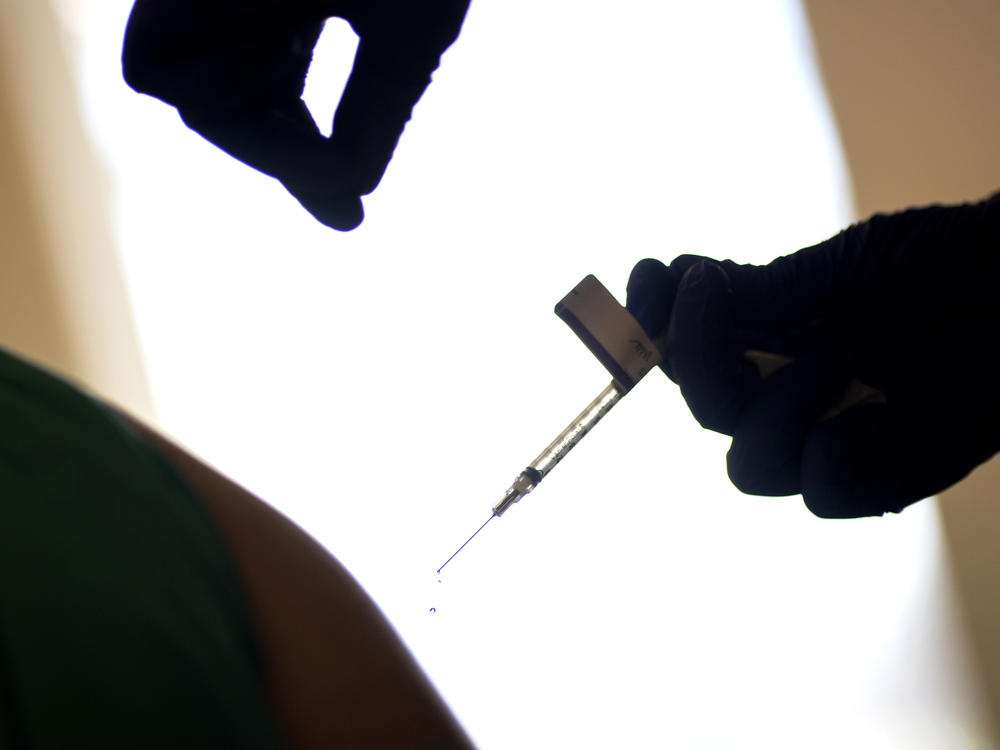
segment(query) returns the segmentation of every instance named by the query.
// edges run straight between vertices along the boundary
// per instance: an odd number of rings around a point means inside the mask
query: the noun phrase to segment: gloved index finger
[[[377,8],[378,4],[362,4],[361,9],[346,17],[360,37],[353,68],[335,114],[331,141],[354,155],[359,194],[371,193],[380,181],[413,108],[428,85],[443,53],[458,36],[468,5],[468,0],[438,0],[434,2],[411,2],[391,3],[392,8]]]
[[[130,16],[123,51],[123,73],[132,87],[176,106],[185,123],[232,156],[277,179],[320,221],[338,229],[351,229],[362,220],[358,181],[352,174],[350,155],[336,149],[322,136],[300,98],[315,43],[323,27],[324,9],[305,4],[280,5],[276,0],[260,0],[236,4],[214,0],[137,0]]]
[[[626,288],[626,308],[639,324],[650,339],[657,339],[665,329],[670,316],[676,294],[677,280],[669,267],[655,259],[645,259],[638,262],[632,269]]]
[[[182,119],[192,128],[239,160],[279,180],[292,195],[319,221],[338,230],[352,229],[361,222],[363,215],[351,154],[339,149],[321,135],[302,101],[295,99],[266,107],[240,110],[200,117],[181,110]]]
[[[241,4],[220,0],[137,0],[129,21],[123,57],[124,77],[137,90],[176,105],[186,124],[243,162],[276,178],[321,222],[338,229],[353,229],[364,216],[359,197],[371,191],[379,181],[412,108],[427,85],[441,55],[458,34],[469,0],[368,0],[364,2],[325,1],[281,4],[278,0],[253,0]],[[334,137],[328,140],[319,133],[300,99],[314,44],[326,17],[337,15],[351,22],[361,38],[354,68],[336,115]]]
[[[627,284],[626,308],[637,321],[651,340],[661,342],[662,350],[680,282],[687,270],[700,262],[712,260],[704,256],[685,254],[674,259],[669,266],[656,259],[643,259],[634,266]],[[668,359],[664,359],[660,366],[671,379],[676,381]]]

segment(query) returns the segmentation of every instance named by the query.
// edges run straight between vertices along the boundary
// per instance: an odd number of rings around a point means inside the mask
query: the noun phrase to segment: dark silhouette
[[[982,202],[953,206],[934,206],[872,217],[819,244],[759,267],[683,254],[668,266],[652,259],[639,262],[630,276],[627,306],[651,336],[665,336],[665,373],[678,384],[692,412],[703,426],[734,437],[727,461],[730,478],[744,492],[759,495],[803,495],[807,507],[821,517],[857,517],[893,512],[951,486],[1000,449],[998,383],[1000,379],[1000,296],[995,288],[1000,269],[1000,193]],[[761,350],[793,357],[792,362],[764,379],[743,353],[748,350]],[[841,398],[853,377],[881,395],[828,415],[831,406]]]
[[[186,124],[235,157],[280,181],[320,222],[340,230],[354,229],[363,219],[362,197],[377,187],[412,109],[429,82],[443,52],[457,38],[469,0],[248,0],[240,3],[223,0],[137,0],[127,26],[123,55],[123,73],[131,87],[175,105]],[[315,44],[326,20],[332,16],[348,20],[360,39],[351,75],[335,115],[331,137],[324,138],[300,98]]]
[[[997,355],[987,343],[996,330],[998,307],[988,283],[996,275],[997,201],[996,197],[973,206],[937,206],[869,219],[825,242],[760,268],[684,255],[667,266],[647,259],[632,271],[628,305],[650,333],[667,335],[667,372],[678,384],[701,425],[734,436],[727,464],[733,482],[747,493],[769,495],[803,494],[810,510],[824,517],[853,517],[893,511],[948,487],[998,450],[988,423],[998,410],[989,388],[997,374]],[[133,87],[174,104],[187,124],[244,162],[278,178],[318,220],[338,229],[351,229],[362,220],[361,197],[377,186],[404,125],[444,51],[457,38],[468,0],[386,0],[283,3],[271,0],[232,4],[219,0],[137,0],[129,22],[123,58],[125,77]],[[332,137],[323,138],[299,97],[322,22],[332,15],[346,18],[361,36],[354,68],[335,118]],[[794,357],[794,362],[767,378],[743,353],[749,349]],[[849,387],[880,395],[829,412]]]

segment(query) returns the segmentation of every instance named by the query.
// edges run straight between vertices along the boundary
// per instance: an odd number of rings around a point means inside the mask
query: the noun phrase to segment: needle
[[[437,571],[438,574],[477,534],[497,515],[491,515],[483,525],[479,527],[479,529],[463,543],[455,553],[444,562]]]

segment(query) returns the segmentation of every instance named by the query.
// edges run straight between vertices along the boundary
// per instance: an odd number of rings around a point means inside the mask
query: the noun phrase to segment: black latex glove
[[[342,231],[356,227],[364,219],[360,196],[370,193],[380,181],[404,126],[444,52],[459,33],[469,0],[137,0],[130,15],[123,51],[123,72],[127,81],[135,90],[153,95],[177,107],[186,124],[235,157],[276,178],[321,222]],[[348,21],[360,38],[352,73],[336,112],[332,137],[324,139],[300,98],[315,44],[326,18],[339,17]]]
[[[683,255],[667,266],[653,259],[639,262],[629,280],[627,306],[651,337],[666,334],[664,370],[678,384],[694,416],[705,427],[734,437],[727,458],[730,478],[744,493],[775,496],[801,493],[809,510],[822,517],[858,517],[893,511],[950,487],[1000,448],[1000,196],[979,203],[914,209],[891,215],[877,215],[820,244],[758,267]],[[791,362],[763,379],[747,350],[764,350],[793,358]],[[861,402],[844,409],[845,389],[869,385]]]

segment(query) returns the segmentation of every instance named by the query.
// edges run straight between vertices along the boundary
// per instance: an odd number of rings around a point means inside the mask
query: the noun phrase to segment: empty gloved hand
[[[364,219],[360,197],[372,192],[380,180],[412,109],[428,84],[443,52],[457,38],[469,0],[137,0],[130,15],[123,52],[123,72],[128,83],[139,92],[151,94],[177,107],[186,124],[235,157],[277,179],[320,221],[339,230],[353,229]],[[313,48],[328,17],[346,18],[360,38],[352,72],[336,112],[331,138],[323,137],[301,99]]]
[[[666,265],[652,259],[639,262],[630,275],[627,306],[650,336],[666,336],[664,370],[676,382],[694,415],[703,426],[734,437],[727,458],[730,480],[746,493],[777,496],[801,493],[808,508],[822,517],[857,517],[892,512],[949,487],[1000,449],[1000,293],[1000,194],[980,203],[929,207],[873,217],[821,243],[760,267],[685,255]]]

